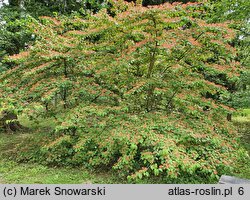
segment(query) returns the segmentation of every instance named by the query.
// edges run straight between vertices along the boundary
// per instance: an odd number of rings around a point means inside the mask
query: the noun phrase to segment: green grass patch
[[[83,168],[52,168],[41,165],[28,163],[24,164],[20,164],[9,160],[2,159],[0,162],[0,183],[25,184],[72,184],[95,183],[119,183],[120,181],[115,178],[114,175],[108,173],[102,174],[94,173],[87,170]]]
[[[60,168],[56,168],[44,166],[43,165],[29,162],[30,163],[19,163],[13,160],[13,156],[14,157],[18,156],[17,147],[21,142],[28,141],[32,137],[40,140],[43,134],[39,134],[36,132],[31,133],[20,133],[11,135],[7,134],[0,133],[0,183],[25,184],[67,184],[96,183],[122,183],[122,180],[116,179],[118,178],[111,173],[107,172],[96,172],[83,168],[72,168],[68,167]]]
[[[245,159],[241,160],[242,161],[238,163],[237,171],[236,169],[235,175],[240,177],[250,179],[250,156],[249,158],[250,152],[250,109],[241,109],[233,118],[233,122],[234,124],[237,128],[240,135],[240,141],[242,145],[242,147],[246,149],[248,151],[248,155],[245,156]]]

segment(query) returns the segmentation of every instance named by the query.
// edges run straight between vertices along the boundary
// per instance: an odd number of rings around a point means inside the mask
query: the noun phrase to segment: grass
[[[244,109],[240,111],[240,113],[235,116],[233,116],[233,122],[237,128],[239,133],[240,133],[241,138],[241,142],[243,145],[249,152],[250,154],[250,109]]]
[[[15,162],[6,160],[1,158],[0,163],[0,183],[33,184],[66,184],[101,183],[117,183],[117,181],[112,175],[107,173],[105,174],[101,174],[93,173],[83,168],[51,168],[44,166],[36,164],[26,163],[28,164],[19,164]]]
[[[36,129],[37,124],[28,124],[28,120],[22,118],[20,121],[27,126],[32,127],[33,132],[27,133],[17,133],[12,135],[8,134],[0,133],[0,183],[25,184],[70,184],[93,183],[122,183],[122,180],[120,180],[115,176],[111,173],[107,172],[104,173],[100,172],[94,172],[90,170],[83,168],[55,168],[44,166],[39,164],[31,163],[19,163],[14,161],[13,157],[17,156],[18,152],[17,145],[23,142],[28,141],[32,136],[38,140],[41,139],[42,134],[39,134],[39,131],[46,131],[46,125],[52,126],[51,120],[48,122],[44,122],[38,125],[44,129]]]
[[[237,115],[233,117],[233,122],[237,128],[240,135],[240,141],[242,145],[242,147],[246,149],[248,151],[248,155],[246,155],[244,160],[241,161],[238,165],[237,169],[235,173],[235,176],[239,176],[238,177],[250,179],[250,157],[249,159],[250,151],[250,109],[242,109]]]
[[[233,121],[237,124],[238,122],[238,124],[243,123],[250,123],[250,109],[241,109],[243,110],[239,110],[239,112],[233,117]]]

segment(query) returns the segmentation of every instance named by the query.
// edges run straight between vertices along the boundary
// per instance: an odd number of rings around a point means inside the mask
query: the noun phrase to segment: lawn
[[[237,127],[240,134],[240,141],[243,147],[248,150],[248,154],[249,154],[244,161],[243,161],[238,165],[238,169],[235,175],[244,178],[246,178],[250,179],[250,157],[249,159],[250,151],[250,109],[242,109],[238,114],[233,117],[233,122]]]
[[[101,172],[97,173],[83,168],[55,168],[44,166],[39,164],[31,163],[19,163],[7,157],[17,154],[16,150],[16,146],[23,140],[27,140],[32,134],[22,133],[9,135],[0,133],[0,183],[33,184],[63,184],[65,183],[70,184],[93,183],[118,183],[122,182],[110,173],[104,172],[106,173]]]

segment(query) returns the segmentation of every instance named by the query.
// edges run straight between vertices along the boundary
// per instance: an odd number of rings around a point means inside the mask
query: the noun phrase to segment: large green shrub
[[[241,73],[240,63],[236,59],[237,50],[230,43],[237,33],[229,27],[229,23],[206,23],[200,14],[204,11],[203,7],[193,4],[194,11],[188,5],[165,5],[155,8],[131,7],[112,18],[103,10],[97,14],[89,16],[87,21],[75,16],[71,19],[43,17],[39,20],[33,20],[30,26],[35,32],[38,39],[35,45],[26,52],[7,58],[18,66],[0,76],[0,96],[11,95],[21,107],[28,108],[32,102],[42,106],[49,117],[54,117],[57,125],[47,143],[40,145],[32,159],[52,165],[81,165],[118,171],[120,175],[134,181],[150,177],[162,177],[173,179],[192,176],[198,177],[204,182],[214,182],[222,174],[232,172],[236,160],[248,154],[238,146],[236,129],[226,119],[227,114],[233,113],[233,109],[224,104],[230,96],[230,89]]]

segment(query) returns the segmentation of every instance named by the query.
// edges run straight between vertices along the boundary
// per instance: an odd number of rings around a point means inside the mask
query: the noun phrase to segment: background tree
[[[249,100],[250,99],[249,92],[249,81],[250,77],[249,68],[250,64],[249,61],[250,55],[249,57],[250,47],[249,42],[250,34],[249,30],[250,8],[250,2],[246,0],[235,1],[222,0],[218,1],[210,1],[209,9],[211,9],[207,16],[209,21],[218,22],[222,22],[226,20],[233,20],[232,26],[238,31],[237,36],[231,43],[238,49],[237,60],[240,62],[243,69],[241,75],[240,80],[234,83],[234,89],[231,94],[229,99],[226,100],[229,105],[233,105],[236,108],[249,108],[250,103]]]
[[[37,18],[40,16],[52,16],[60,14],[63,15],[69,15],[77,11],[80,15],[85,16],[92,12],[96,13],[98,11],[102,8],[107,7],[107,2],[104,0],[92,1],[94,0],[83,0],[79,1],[65,0],[64,1],[58,0],[53,1],[41,0],[37,1],[31,0],[10,0],[7,4],[0,8],[0,17],[1,21],[0,32],[0,72],[7,69],[12,67],[12,63],[5,63],[1,62],[5,55],[11,55],[16,54],[23,50],[31,45],[35,38],[31,31],[27,28],[26,24],[28,23],[27,18],[30,16]]]

